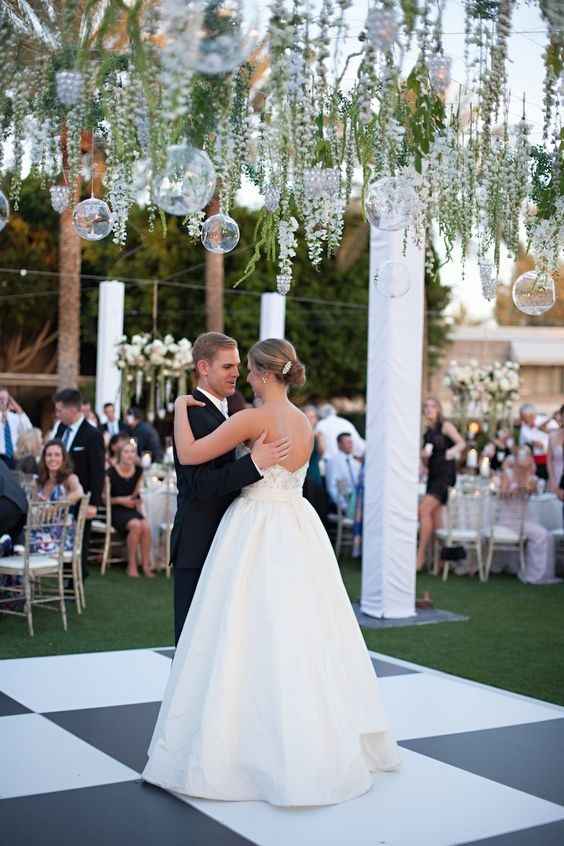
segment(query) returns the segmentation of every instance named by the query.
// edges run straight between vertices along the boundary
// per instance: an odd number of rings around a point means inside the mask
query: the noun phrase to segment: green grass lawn
[[[363,630],[368,647],[376,651],[492,685],[564,705],[564,585],[526,586],[509,576],[493,577],[486,585],[464,577],[451,576],[446,584],[431,575],[418,577],[418,591],[431,590],[436,607],[467,615],[469,622],[445,623],[384,630]],[[59,615],[40,609],[34,612],[35,638],[28,637],[26,623],[22,618],[0,616],[0,658],[9,658],[172,645],[172,583],[161,575],[153,580],[127,578],[122,569],[112,569],[104,578],[94,571],[87,582],[87,611],[79,617],[71,605],[69,612],[69,630],[64,633]],[[345,560],[342,572],[351,599],[358,599],[360,592],[360,563]]]

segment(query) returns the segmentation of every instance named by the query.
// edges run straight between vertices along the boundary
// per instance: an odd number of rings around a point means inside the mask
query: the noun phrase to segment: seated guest
[[[329,459],[338,453],[339,449],[337,440],[337,436],[341,433],[345,433],[349,434],[353,442],[353,452],[356,457],[363,457],[365,450],[365,441],[359,434],[355,426],[347,419],[338,415],[334,406],[330,403],[326,403],[320,407],[319,412],[320,419],[316,428],[316,432],[320,433],[324,439],[324,455],[325,459]]]
[[[24,527],[28,508],[28,501],[24,490],[17,482],[12,471],[10,471],[5,462],[0,461],[0,555],[8,555],[12,553],[13,544],[21,542],[21,534]]]
[[[526,498],[537,490],[537,481],[538,469],[530,451],[525,445],[516,449],[516,454],[508,457],[504,462],[500,482],[500,504],[496,524],[507,527],[519,535],[523,518],[523,510],[527,505]],[[528,519],[525,512],[524,530],[527,540],[525,559],[526,563],[525,574],[520,578],[527,583],[541,583],[554,580],[555,570],[555,559],[554,540],[551,532],[538,523]],[[497,568],[493,567],[491,571],[495,572]],[[515,564],[511,569],[516,570]]]
[[[116,413],[115,404],[108,402],[103,405],[103,410],[106,421],[101,424],[100,429],[104,435],[106,435],[110,438],[116,435],[126,427],[123,421],[119,420]]]
[[[135,443],[126,432],[121,432],[117,434],[112,435],[108,443],[107,456],[106,464],[107,468],[116,464],[118,459],[118,454],[121,448],[127,443]]]
[[[43,438],[41,430],[37,428],[31,428],[33,429],[22,432],[19,437],[15,454],[15,460],[16,470],[26,475],[38,475],[38,461],[41,455],[43,444]]]
[[[154,576],[151,566],[151,532],[149,524],[139,509],[141,504],[140,490],[143,478],[143,469],[137,465],[137,452],[134,443],[129,441],[120,448],[115,466],[111,466],[108,471],[110,482],[111,510],[111,523],[118,533],[127,538],[128,560],[127,574],[131,577],[138,577],[137,552],[141,554],[143,574],[148,577]]]
[[[61,441],[55,440],[49,440],[46,444],[42,452],[39,463],[38,484],[36,495],[38,499],[54,502],[64,500],[74,504],[83,496],[84,492],[77,475],[73,471],[72,465],[68,454]],[[51,553],[56,550],[61,533],[61,527],[57,526],[50,529],[44,528],[33,531],[31,551],[35,553]],[[65,538],[65,550],[71,551],[74,545],[75,525],[69,525]]]
[[[131,407],[126,414],[127,432],[134,438],[137,443],[138,454],[141,456],[145,453],[150,453],[153,462],[159,462],[162,458],[162,449],[159,436],[155,428],[149,423],[144,420],[141,410],[137,407]]]
[[[14,459],[16,446],[22,432],[32,429],[32,425],[30,420],[21,407],[13,398],[5,387],[0,387],[0,460],[2,460],[7,464],[9,468],[14,469],[15,463]]]
[[[513,438],[508,430],[500,429],[493,441],[494,451],[492,456],[490,465],[493,472],[500,471],[506,458],[511,455],[514,444]]]
[[[328,494],[334,506],[340,506],[346,512],[351,501],[351,495],[355,492],[360,470],[360,464],[353,456],[354,443],[351,435],[345,431],[337,436],[338,452],[326,461],[326,481]],[[344,488],[347,493],[342,493]]]

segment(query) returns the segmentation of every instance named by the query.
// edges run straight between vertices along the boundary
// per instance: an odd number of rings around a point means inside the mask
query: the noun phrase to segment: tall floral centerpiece
[[[175,395],[186,393],[187,387],[187,375],[193,368],[192,344],[186,337],[177,341],[170,335],[166,335],[164,339],[154,338],[147,333],[133,335],[130,342],[124,335],[117,346],[116,365],[122,372],[122,410],[125,411],[133,403],[140,404],[145,396],[148,420],[153,421],[156,416],[163,420],[167,411],[173,411],[173,399]]]
[[[466,363],[461,364],[455,361],[451,361],[444,378],[444,385],[450,389],[455,401],[455,410],[454,415],[461,430],[466,430],[467,421],[470,414],[476,412],[479,408],[482,397],[482,389],[478,364],[477,360],[472,360]]]
[[[481,369],[480,378],[484,410],[487,416],[490,434],[494,436],[499,424],[502,423],[510,425],[512,417],[513,403],[519,399],[519,363],[511,361],[503,363],[495,361],[492,365]]]

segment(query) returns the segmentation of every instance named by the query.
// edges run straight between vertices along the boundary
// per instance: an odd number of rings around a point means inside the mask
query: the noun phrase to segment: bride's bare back
[[[253,428],[255,432],[251,439],[252,443],[261,432],[266,432],[266,444],[275,441],[282,437],[288,437],[290,441],[290,448],[288,456],[281,465],[292,472],[304,466],[309,460],[313,445],[313,434],[311,425],[307,418],[294,404],[287,400],[269,401],[248,413],[253,415]]]

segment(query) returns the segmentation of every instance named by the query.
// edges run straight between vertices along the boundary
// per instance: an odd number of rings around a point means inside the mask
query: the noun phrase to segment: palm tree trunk
[[[59,271],[60,277],[59,288],[58,329],[58,389],[69,387],[77,388],[80,369],[80,289],[81,257],[81,241],[73,226],[72,219],[72,208],[68,208],[60,215],[59,242]]]
[[[206,304],[206,323],[208,331],[224,332],[224,254],[213,253],[206,250],[205,255]],[[215,197],[208,207],[208,216],[219,212],[219,200]]]

